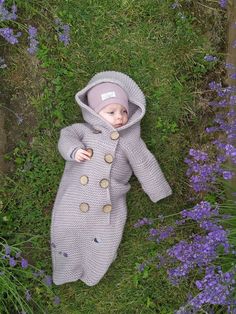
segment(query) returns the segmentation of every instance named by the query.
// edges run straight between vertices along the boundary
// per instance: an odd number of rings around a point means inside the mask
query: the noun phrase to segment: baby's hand
[[[89,160],[92,158],[88,157],[92,154],[87,151],[83,149],[78,149],[75,155],[75,160],[78,162],[80,162],[84,160]]]

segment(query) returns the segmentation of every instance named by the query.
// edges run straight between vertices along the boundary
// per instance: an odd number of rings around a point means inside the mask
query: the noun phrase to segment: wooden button
[[[109,181],[106,179],[102,179],[100,182],[100,186],[103,188],[107,188],[109,185]]]
[[[106,204],[108,205],[104,205],[103,208],[103,212],[106,213],[110,213],[112,209],[112,208],[111,204]]]
[[[80,181],[82,185],[86,185],[87,184],[89,180],[87,176],[84,175],[80,177]]]
[[[88,148],[85,150],[89,153],[89,157],[92,157],[93,155],[93,149],[92,148]]]
[[[113,159],[113,156],[111,154],[107,154],[104,156],[104,160],[108,163],[112,163]]]
[[[89,209],[89,205],[86,203],[81,203],[80,206],[79,205],[81,211],[83,212],[87,212]]]
[[[115,140],[119,138],[119,133],[116,131],[112,131],[114,132],[111,132],[110,136],[112,140]]]

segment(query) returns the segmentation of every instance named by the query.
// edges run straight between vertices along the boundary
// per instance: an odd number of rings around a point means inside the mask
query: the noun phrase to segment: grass
[[[35,266],[51,271],[51,261],[49,239],[52,206],[64,166],[64,162],[57,151],[57,142],[60,129],[75,122],[82,122],[82,116],[74,100],[75,93],[86,85],[89,79],[98,71],[113,70],[124,72],[132,77],[144,91],[147,101],[147,112],[142,122],[142,136],[148,147],[156,157],[168,181],[174,192],[172,196],[153,204],[142,190],[136,178],[132,177],[131,182],[132,187],[127,199],[129,211],[124,234],[118,253],[118,257],[100,283],[94,287],[88,287],[79,281],[52,288],[61,298],[61,304],[56,311],[60,313],[155,313],[168,314],[179,308],[186,300],[190,287],[192,292],[195,289],[191,280],[184,282],[178,289],[170,284],[164,271],[151,267],[144,273],[137,273],[136,265],[166,246],[158,247],[154,244],[145,240],[147,233],[145,228],[134,229],[133,224],[141,217],[155,217],[160,214],[174,214],[190,204],[188,200],[192,193],[189,189],[188,181],[185,175],[186,167],[183,161],[191,147],[207,143],[207,137],[203,129],[210,124],[213,113],[200,99],[199,95],[207,89],[208,77],[219,70],[220,64],[207,63],[202,58],[207,54],[222,51],[224,26],[225,18],[224,14],[217,6],[208,12],[201,5],[201,1],[186,4],[183,0],[181,9],[171,10],[172,1],[156,1],[152,0],[134,1],[121,0],[117,1],[92,1],[86,0],[79,3],[75,0],[59,1],[38,1],[32,4],[18,0],[20,22],[37,26],[40,34],[40,46],[36,57],[30,57],[25,51],[25,45],[9,49],[2,44],[1,48],[9,65],[4,74],[5,90],[10,101],[10,108],[23,114],[23,123],[17,126],[15,116],[8,117],[8,133],[15,129],[9,144],[7,158],[14,166],[14,172],[5,175],[0,189],[3,197],[3,212],[6,219],[0,222],[1,229],[10,244],[29,235],[39,235],[38,240],[23,248],[25,254]],[[71,43],[67,48],[57,40],[53,23],[54,17],[59,17],[71,26]],[[221,25],[217,30],[208,30],[209,25]],[[55,313],[55,309],[47,310],[51,313]]]

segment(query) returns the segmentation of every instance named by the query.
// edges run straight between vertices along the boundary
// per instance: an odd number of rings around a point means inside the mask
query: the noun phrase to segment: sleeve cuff
[[[70,158],[74,160],[75,159],[75,155],[76,153],[80,148],[81,147],[78,147],[74,148],[70,155]]]

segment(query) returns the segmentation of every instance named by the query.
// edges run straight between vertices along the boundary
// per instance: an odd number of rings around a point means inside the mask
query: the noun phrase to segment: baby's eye
[[[127,110],[123,110],[123,112],[127,113]]]
[[[113,114],[115,112],[108,112],[109,114]]]

